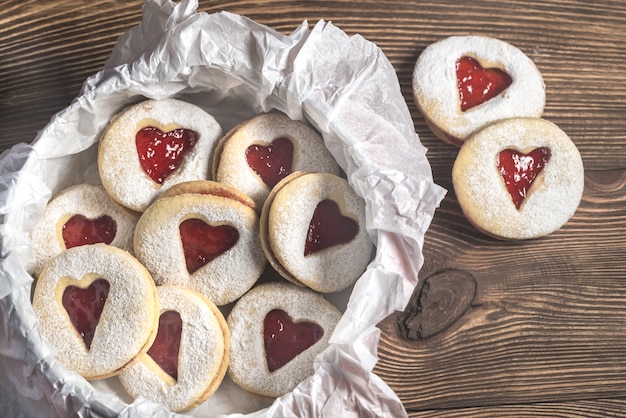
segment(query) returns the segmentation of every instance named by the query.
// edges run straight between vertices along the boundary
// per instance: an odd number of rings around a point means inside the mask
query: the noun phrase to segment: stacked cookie
[[[99,144],[98,164],[102,185],[75,185],[52,198],[30,236],[36,251],[34,306],[44,336],[56,347],[60,362],[91,380],[116,375],[132,397],[143,396],[178,412],[197,406],[214,393],[227,373],[245,390],[274,398],[288,392],[313,373],[313,359],[326,347],[341,313],[321,295],[350,287],[368,266],[374,248],[365,228],[365,204],[349,185],[320,136],[305,124],[279,114],[260,115],[223,135],[217,120],[198,107],[175,99],[142,101],[125,109],[106,127]],[[270,270],[278,278],[264,281]]]
[[[545,88],[541,74],[533,62],[521,50],[501,40],[480,36],[452,36],[428,46],[417,60],[413,75],[414,101],[434,134],[444,141],[460,147],[452,172],[453,187],[464,215],[477,229],[497,238],[509,240],[535,238],[551,233],[563,226],[575,212],[581,200],[584,184],[584,171],[581,157],[575,145],[567,135],[554,124],[541,118],[545,103]]]

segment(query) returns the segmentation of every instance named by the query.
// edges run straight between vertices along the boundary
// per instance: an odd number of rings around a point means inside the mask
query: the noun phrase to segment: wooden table
[[[592,3],[585,0],[521,1],[484,0],[475,2],[379,0],[294,1],[272,0],[247,1],[200,1],[200,10],[211,12],[226,10],[246,16],[288,34],[302,21],[330,20],[349,34],[359,33],[381,47],[395,67],[418,134],[426,146],[436,182],[449,190],[425,239],[425,265],[417,289],[405,312],[399,312],[381,322],[380,358],[375,371],[398,393],[411,417],[508,416],[623,416],[626,412],[626,139],[626,3],[617,0]],[[411,72],[419,53],[432,42],[456,34],[477,34],[497,37],[516,45],[534,60],[541,71],[547,87],[545,118],[554,122],[570,135],[582,154],[586,173],[585,192],[578,212],[561,230],[541,239],[522,242],[500,242],[476,232],[463,217],[452,190],[451,167],[458,150],[434,138],[412,101]],[[101,69],[119,35],[140,22],[142,0],[71,0],[37,1],[6,0],[0,3],[0,149],[5,149],[18,142],[30,142],[55,112],[65,108],[77,94],[85,78]]]

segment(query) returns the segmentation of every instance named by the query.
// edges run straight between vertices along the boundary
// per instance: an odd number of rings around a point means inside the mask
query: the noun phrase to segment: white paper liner
[[[263,410],[251,412],[268,404],[238,389],[228,378],[213,397],[185,415],[198,416],[263,417],[267,416],[330,417],[407,416],[403,406],[391,389],[372,370],[376,363],[379,334],[376,324],[394,311],[404,309],[417,282],[417,274],[423,263],[422,246],[425,232],[445,191],[433,182],[430,167],[400,89],[394,69],[378,47],[357,34],[350,37],[329,22],[320,21],[310,31],[306,21],[288,36],[243,17],[225,12],[213,14],[196,13],[197,0],[151,0],[144,5],[143,22],[120,38],[105,69],[87,80],[81,93],[68,108],[56,114],[31,145],[18,144],[0,157],[0,240],[0,369],[17,393],[19,402],[29,416],[48,417],[168,417],[179,416],[146,399],[129,400],[109,381],[89,383],[54,360],[54,350],[40,335],[30,301],[34,255],[27,234],[39,218],[49,198],[72,183],[99,181],[96,163],[98,137],[113,115],[124,107],[145,97],[158,99],[172,96],[197,104],[215,116],[225,131],[255,115],[276,109],[295,119],[306,120],[321,132],[328,147],[346,173],[351,186],[366,200],[368,230],[377,248],[376,257],[352,290],[335,296],[346,311],[332,336],[330,347],[316,359],[316,374]]]

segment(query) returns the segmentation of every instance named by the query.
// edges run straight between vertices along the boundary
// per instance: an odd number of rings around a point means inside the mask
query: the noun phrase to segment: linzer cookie
[[[173,286],[161,286],[157,288],[161,307],[158,330],[155,341],[147,352],[141,355],[135,365],[120,374],[119,378],[126,391],[134,398],[143,397],[163,405],[172,411],[183,411],[199,405],[216,391],[226,373],[230,349],[230,339],[228,327],[222,314],[216,306],[205,297],[194,291],[185,288]]]
[[[435,135],[446,142],[460,146],[467,137],[480,128],[498,120],[515,117],[538,117],[542,115],[545,103],[545,88],[541,74],[531,59],[519,49],[501,40],[480,36],[453,36],[430,45],[420,55],[415,66],[413,76],[413,91],[416,104],[428,125]]]
[[[159,307],[157,291],[149,272],[133,257],[124,250],[105,244],[95,244],[71,248],[48,261],[45,265],[37,281],[34,293],[33,307],[40,324],[41,334],[57,349],[56,358],[68,368],[89,379],[104,378],[120,373],[124,368],[130,367],[140,354],[147,351],[156,335]]]
[[[98,166],[103,185],[114,200],[123,205],[136,211],[142,211],[164,190],[177,183],[185,181],[207,179],[210,174],[211,155],[221,134],[221,128],[213,117],[197,106],[174,99],[147,100],[127,108],[114,118],[104,132],[100,141],[98,156]]]
[[[269,192],[280,180],[295,171],[327,172],[339,174],[339,168],[335,160],[325,146],[323,139],[305,123],[291,119],[283,114],[265,114],[254,118],[236,127],[223,138],[217,148],[213,165],[213,179],[240,190],[254,200],[260,208]]]
[[[454,189],[460,205],[467,219],[481,231],[501,239],[525,239],[538,237],[551,233],[565,224],[575,212],[580,202],[584,186],[584,171],[581,157],[575,145],[567,135],[553,123],[537,118],[516,118],[495,123],[479,131],[468,139],[461,148],[454,164],[452,174]]]
[[[314,290],[325,293],[340,291],[353,284],[364,271],[371,259],[373,246],[365,227],[365,203],[354,191],[345,179],[335,175],[326,173],[299,173],[294,173],[283,180],[274,188],[264,205],[261,217],[261,233],[263,248],[270,263],[283,277],[296,284],[308,286]]]
[[[158,199],[146,209],[137,223],[134,240],[134,250],[137,257],[151,273],[157,285],[176,285],[186,287],[199,292],[218,305],[224,305],[237,299],[254,285],[263,271],[267,262],[260,244],[258,214],[247,204],[223,193],[225,186],[219,186],[220,193],[214,194],[200,184],[182,193],[178,188]],[[237,191],[232,190],[232,195],[237,195]],[[206,190],[207,194],[199,191]]]
[[[56,195],[47,205],[41,218],[30,233],[30,238],[33,244],[36,259],[35,274],[38,275],[45,262],[65,250],[76,246],[103,243],[112,245],[132,252],[132,243],[135,225],[139,216],[112,201],[102,186],[86,184],[79,184],[65,189]]]
[[[269,397],[278,397],[292,390],[302,381],[314,373],[313,364],[315,357],[326,348],[330,337],[341,315],[337,309],[319,294],[311,290],[285,282],[261,284],[246,294],[235,304],[227,320],[231,334],[231,352],[228,372],[233,381],[247,391]]]

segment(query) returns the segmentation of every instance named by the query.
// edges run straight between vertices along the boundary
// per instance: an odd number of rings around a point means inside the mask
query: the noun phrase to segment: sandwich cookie
[[[197,106],[175,99],[147,100],[126,108],[109,123],[100,140],[98,155],[98,167],[103,186],[115,201],[133,210],[141,212],[164,190],[179,182],[194,180],[207,179],[210,174],[211,155],[222,131],[220,126],[213,117]]]
[[[175,412],[191,409],[203,402],[216,391],[226,373],[230,349],[230,338],[226,321],[217,307],[205,297],[189,289],[173,286],[158,286],[158,293],[161,306],[159,324],[156,339],[148,351],[140,356],[138,362],[118,376],[124,388],[133,398],[144,397],[160,404]]]
[[[212,194],[206,189],[209,194],[196,192],[167,195],[156,200],[141,216],[136,227],[134,241],[134,250],[137,257],[151,273],[157,285],[181,286],[192,289],[202,294],[217,305],[223,305],[234,301],[251,288],[261,275],[267,262],[260,244],[259,227],[259,217],[253,208],[237,199],[226,196],[222,193]],[[231,195],[237,195],[238,191],[230,191]],[[219,184],[217,189],[224,190]]]
[[[479,129],[498,120],[515,117],[541,117],[545,104],[545,86],[540,72],[531,59],[516,47],[498,39],[481,36],[453,36],[430,45],[420,55],[416,63],[413,74],[413,93],[417,107],[424,117],[427,124],[436,136],[449,143],[460,146],[466,138]]]
[[[339,175],[340,170],[335,160],[326,147],[322,138],[305,123],[291,119],[284,114],[272,113],[258,116],[234,128],[218,144],[213,165],[213,179],[226,185],[237,189],[249,196],[261,207],[269,192],[280,180],[295,171],[327,172]]]
[[[336,175],[325,173],[305,173],[297,172],[282,180],[272,191],[264,205],[261,216],[261,234],[263,249],[271,265],[286,279],[296,284],[307,286],[314,290],[325,293],[340,291],[352,285],[365,270],[372,257],[374,247],[365,226],[365,202],[355,193],[346,180]]]
[[[134,229],[138,218],[137,214],[122,207],[112,201],[103,187],[99,185],[79,184],[65,189],[58,193],[47,205],[41,218],[30,233],[30,238],[33,244],[36,261],[34,273],[38,275],[45,262],[69,248],[98,243],[110,244],[128,251],[132,251]]]
[[[56,349],[56,358],[69,369],[77,372],[88,379],[106,378],[117,374],[134,363],[139,355],[147,351],[156,336],[159,311],[159,304],[156,287],[148,271],[132,256],[124,250],[105,244],[96,244],[71,248],[48,261],[45,265],[37,281],[34,293],[33,308],[39,321],[41,333]]]
[[[234,382],[247,391],[268,397],[277,397],[291,391],[301,382],[314,373],[313,365],[315,357],[327,347],[329,339],[341,316],[340,312],[329,302],[314,291],[285,282],[277,282],[258,285],[243,296],[234,306],[227,320],[231,334],[231,349],[228,373]]]
[[[461,208],[467,219],[480,230],[497,238],[513,240],[535,238],[551,233],[565,224],[575,212],[580,202],[584,187],[584,172],[582,160],[578,150],[567,134],[551,122],[538,118],[516,118],[495,123],[479,131],[468,139],[461,148],[453,166],[452,177],[454,189]]]

